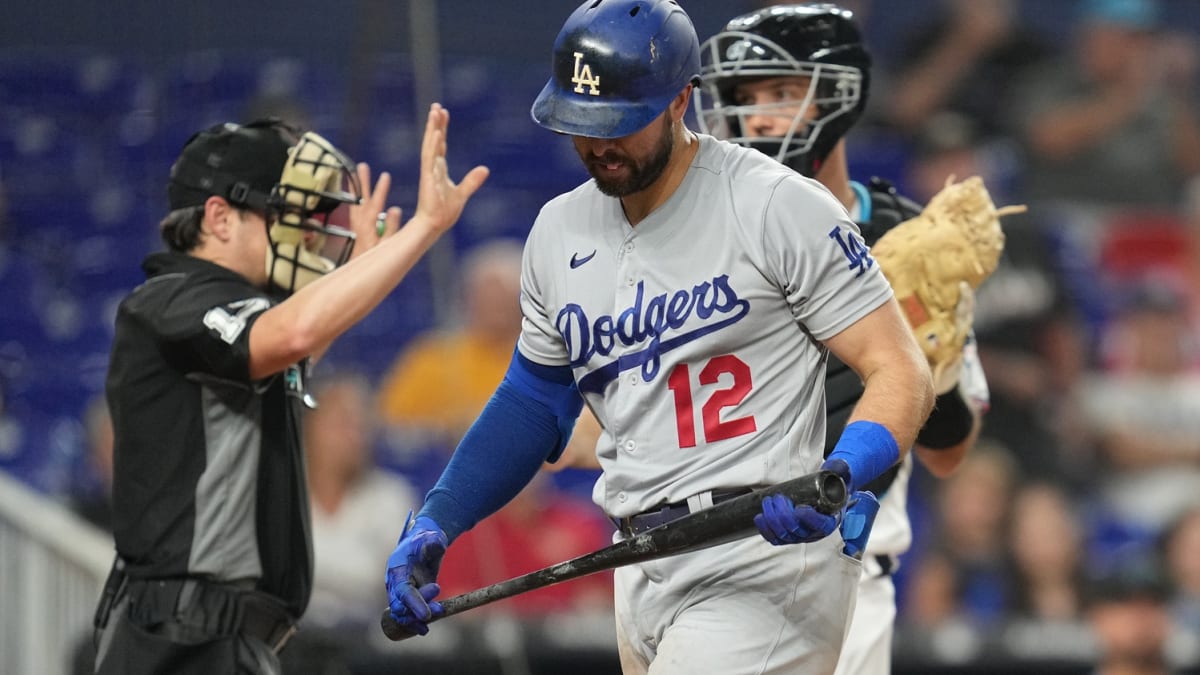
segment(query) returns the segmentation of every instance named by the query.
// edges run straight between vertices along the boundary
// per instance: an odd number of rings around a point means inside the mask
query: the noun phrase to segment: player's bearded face
[[[655,182],[665,170],[673,150],[674,138],[670,116],[662,115],[660,124],[654,124],[618,142],[574,137],[575,147],[586,168],[603,194],[613,197],[622,197],[642,191]],[[641,157],[635,157],[628,152],[630,145],[641,145],[651,137],[653,145],[650,152]]]

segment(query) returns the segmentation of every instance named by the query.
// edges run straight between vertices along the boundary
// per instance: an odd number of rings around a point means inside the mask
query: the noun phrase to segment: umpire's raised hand
[[[458,219],[467,201],[482,186],[489,174],[489,168],[482,166],[473,167],[457,184],[450,177],[446,158],[447,146],[447,132],[450,116],[449,112],[438,103],[432,103],[430,110],[421,149],[421,173],[418,194],[418,202],[413,220],[419,220],[428,224],[437,235],[450,228]]]

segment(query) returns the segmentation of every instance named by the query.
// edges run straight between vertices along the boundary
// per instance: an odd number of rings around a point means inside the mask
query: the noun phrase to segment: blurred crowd
[[[976,332],[992,396],[979,443],[955,476],[940,482],[917,470],[910,503],[917,541],[896,572],[899,610],[897,667],[931,660],[960,665],[977,659],[1091,662],[1099,652],[1118,662],[1180,668],[1200,664],[1200,106],[1200,26],[1169,23],[1170,0],[1083,0],[1072,3],[1071,34],[1058,41],[1032,29],[1016,0],[943,0],[898,41],[897,58],[876,63],[868,121],[850,137],[851,168],[892,179],[901,191],[924,203],[951,177],[983,176],[997,205],[1027,204],[1027,214],[1005,218],[1006,248],[1000,267],[978,292]],[[405,513],[418,505],[454,446],[505,370],[518,329],[519,239],[482,239],[461,257],[453,312],[429,332],[415,336],[371,371],[332,356],[315,370],[317,408],[306,427],[317,559],[317,586],[309,616],[311,654],[342,655],[347,644],[373,640],[382,603],[383,565]],[[519,498],[450,548],[441,579],[448,594],[463,592],[607,545],[613,528],[588,500],[593,474],[572,470],[543,476]],[[79,513],[103,528],[112,437],[100,398],[81,412],[69,484],[57,484]],[[478,613],[538,617],[611,612],[610,578],[599,575],[494,604]],[[5,405],[4,380],[20,367],[20,345],[0,344],[0,463],[23,434],[18,414]],[[23,223],[8,223],[0,186],[0,278],[7,301],[24,266],[8,239]],[[892,2],[846,1],[868,28],[887,22]],[[12,332],[22,318],[10,307],[2,316]]]
[[[917,543],[899,570],[901,651],[912,655],[927,649],[950,662],[984,655],[1077,659],[1100,643],[1133,659],[1177,666],[1197,664],[1195,533],[1200,517],[1200,110],[1196,27],[1168,25],[1163,5],[1149,0],[1085,0],[1073,4],[1072,32],[1064,41],[1050,42],[1021,20],[1017,3],[1004,0],[948,0],[904,45],[874,100],[875,134],[904,146],[900,186],[919,200],[929,200],[948,176],[982,175],[997,204],[1025,203],[1029,213],[1005,219],[1006,250],[999,269],[980,289],[976,329],[992,399],[979,444],[953,478],[941,483],[919,477],[913,490]],[[967,636],[952,647],[936,638],[951,629]],[[1105,613],[1119,598],[1134,610]],[[1132,644],[1112,644],[1114,634]]]

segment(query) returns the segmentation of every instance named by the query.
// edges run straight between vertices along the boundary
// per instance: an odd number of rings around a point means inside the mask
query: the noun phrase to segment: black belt
[[[238,633],[262,641],[277,655],[297,631],[297,623],[280,601],[263,593],[234,585],[197,578],[183,578],[129,580],[125,588],[135,606],[131,608],[131,616],[139,615],[146,624],[169,623],[173,616],[188,616],[188,624],[200,626],[214,638]]]
[[[879,576],[888,576],[892,574],[900,564],[894,555],[875,555],[874,558],[881,570]]]
[[[693,512],[687,500],[664,505],[656,509],[647,511],[631,516],[613,519],[619,530],[627,536],[634,536],[653,528],[678,519]],[[714,505],[752,492],[751,487],[732,490],[711,492],[711,500]]]

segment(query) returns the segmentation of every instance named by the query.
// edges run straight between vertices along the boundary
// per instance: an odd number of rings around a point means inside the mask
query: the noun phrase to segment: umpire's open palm
[[[449,177],[446,155],[449,112],[436,102],[430,108],[421,149],[421,172],[417,205],[414,219],[425,221],[438,235],[448,230],[458,219],[467,201],[485,181],[489,174],[489,168],[482,166],[477,166],[468,172],[457,185]]]

